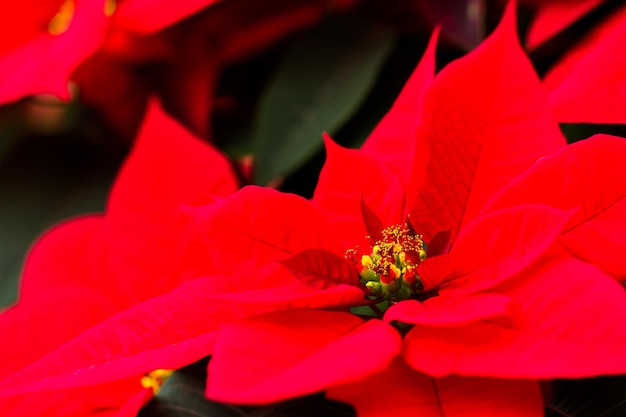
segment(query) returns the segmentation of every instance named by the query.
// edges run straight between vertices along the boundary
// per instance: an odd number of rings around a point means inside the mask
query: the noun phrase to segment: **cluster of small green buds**
[[[382,231],[378,240],[364,253],[357,248],[348,250],[345,257],[357,264],[361,281],[367,290],[368,296],[376,299],[387,300],[394,302],[407,299],[420,292],[423,288],[420,278],[417,273],[417,267],[426,257],[424,243],[421,235],[415,233],[408,224],[390,226]]]

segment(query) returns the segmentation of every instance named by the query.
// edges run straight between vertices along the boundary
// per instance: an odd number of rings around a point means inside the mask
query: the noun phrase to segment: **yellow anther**
[[[400,245],[399,243],[394,246],[393,251],[394,253],[398,253],[402,252],[403,248],[401,244]]]
[[[372,250],[372,254],[377,254],[379,253],[381,249],[379,245],[374,245],[376,246],[373,246]]]
[[[403,251],[398,254],[398,259],[399,261],[403,266],[406,262],[406,252]]]
[[[59,10],[50,21],[48,25],[48,32],[53,35],[59,35],[67,31],[74,15],[75,9],[75,4],[73,0],[65,0],[61,5]]]
[[[400,269],[396,266],[395,265],[391,265],[390,268],[390,272],[391,270],[394,274],[396,279],[398,279],[401,277],[402,273]]]
[[[368,255],[363,255],[361,259],[361,263],[363,267],[368,268],[372,266],[373,264],[373,262],[370,256]]]
[[[141,378],[141,383],[142,387],[147,389],[150,388],[153,390],[154,395],[158,394],[159,391],[164,382],[170,377],[173,372],[172,370],[159,369],[149,373]]]
[[[103,13],[108,17],[112,16],[116,8],[116,0],[105,0],[104,6],[103,9]]]

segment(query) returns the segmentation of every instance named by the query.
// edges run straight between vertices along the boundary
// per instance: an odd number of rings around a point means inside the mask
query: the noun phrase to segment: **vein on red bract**
[[[428,416],[463,417],[488,417],[503,416],[520,417],[543,416],[543,405],[537,383],[530,381],[461,377],[454,376],[443,378],[434,378],[412,370],[400,360],[395,360],[383,371],[357,382],[331,387],[327,392],[328,397],[353,404],[359,417],[384,417],[392,415],[397,417]]]
[[[215,259],[216,268],[243,263],[256,266],[257,269],[273,261],[284,259],[303,250],[317,248],[324,248],[338,254],[342,254],[346,247],[342,243],[342,231],[332,228],[325,213],[309,201],[297,195],[283,193],[270,189],[254,186],[244,188],[237,193],[215,204],[191,210],[189,214],[196,222],[203,235],[210,250],[206,255]]]
[[[560,253],[549,255],[501,286],[494,288],[493,292],[511,296],[512,313],[510,319],[489,320],[460,327],[436,327],[416,325],[405,338],[405,359],[414,368],[435,376],[454,374],[512,378],[550,379],[556,376],[564,378],[579,378],[602,374],[626,374],[626,362],[623,353],[626,349],[626,334],[623,330],[626,317],[626,294],[621,286],[594,266]]]
[[[335,384],[357,380],[384,369],[400,351],[401,336],[391,327],[377,320],[365,322],[350,313],[313,310],[296,310],[288,312],[277,312],[255,317],[225,326],[215,347],[214,356],[209,364],[207,395],[211,398],[221,401],[243,403],[267,403],[316,392]]]
[[[309,249],[300,252],[279,262],[284,266],[302,282],[312,287],[321,288],[327,288],[333,285],[344,284],[360,286],[360,281],[358,277],[358,272],[354,264],[346,259],[324,249]]]
[[[564,210],[576,209],[574,216],[570,219],[562,233],[561,240],[574,255],[596,265],[612,276],[623,280],[626,276],[626,267],[623,261],[623,255],[626,250],[626,238],[623,233],[616,232],[624,223],[626,208],[626,172],[623,162],[626,157],[626,139],[604,135],[597,135],[589,139],[572,144],[563,150],[543,159],[494,197],[485,208],[486,212],[521,204],[546,204]]]
[[[517,40],[514,3],[511,2],[504,17],[495,32],[473,52],[449,65],[441,71],[425,92],[420,114],[413,170],[409,184],[409,207],[414,228],[422,233],[427,241],[438,231],[450,229],[455,237],[460,227],[475,218],[485,203],[494,193],[532,165],[537,159],[565,146],[565,141],[552,116],[537,76]]]

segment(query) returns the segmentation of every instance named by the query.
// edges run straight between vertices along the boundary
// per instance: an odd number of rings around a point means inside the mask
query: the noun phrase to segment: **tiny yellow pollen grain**
[[[73,17],[75,10],[75,4],[73,0],[65,0],[60,7],[59,10],[50,21],[48,25],[48,32],[53,35],[59,35],[67,31],[69,27]]]

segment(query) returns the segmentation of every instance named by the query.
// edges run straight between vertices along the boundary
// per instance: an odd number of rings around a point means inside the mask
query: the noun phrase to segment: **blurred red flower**
[[[69,82],[73,83],[81,100],[97,109],[116,130],[129,138],[134,136],[149,96],[158,93],[165,108],[196,134],[209,139],[211,114],[214,103],[214,88],[222,66],[249,56],[293,32],[316,23],[327,13],[352,7],[356,0],[301,0],[295,1],[275,0],[269,4],[238,0],[223,2],[216,0],[152,1],[137,0],[29,0],[3,15],[8,23],[2,26],[3,41],[0,45],[0,104],[39,94],[53,94],[64,100],[70,99]]]
[[[145,118],[133,152],[126,163],[111,193],[105,215],[86,216],[68,221],[54,228],[41,238],[28,257],[17,304],[0,314],[0,331],[9,337],[12,343],[4,343],[0,349],[5,359],[0,367],[0,376],[4,377],[49,353],[70,339],[121,310],[155,296],[169,291],[200,271],[204,266],[199,257],[194,264],[184,262],[188,243],[179,208],[180,204],[205,204],[217,196],[224,196],[236,191],[236,181],[227,160],[215,150],[203,144],[164,113],[157,102],[153,101]],[[106,412],[110,415],[135,415],[138,409],[152,394],[140,385],[142,373],[114,383],[41,393],[34,401],[31,394],[1,399],[3,414],[13,416],[35,415],[82,416]]]

